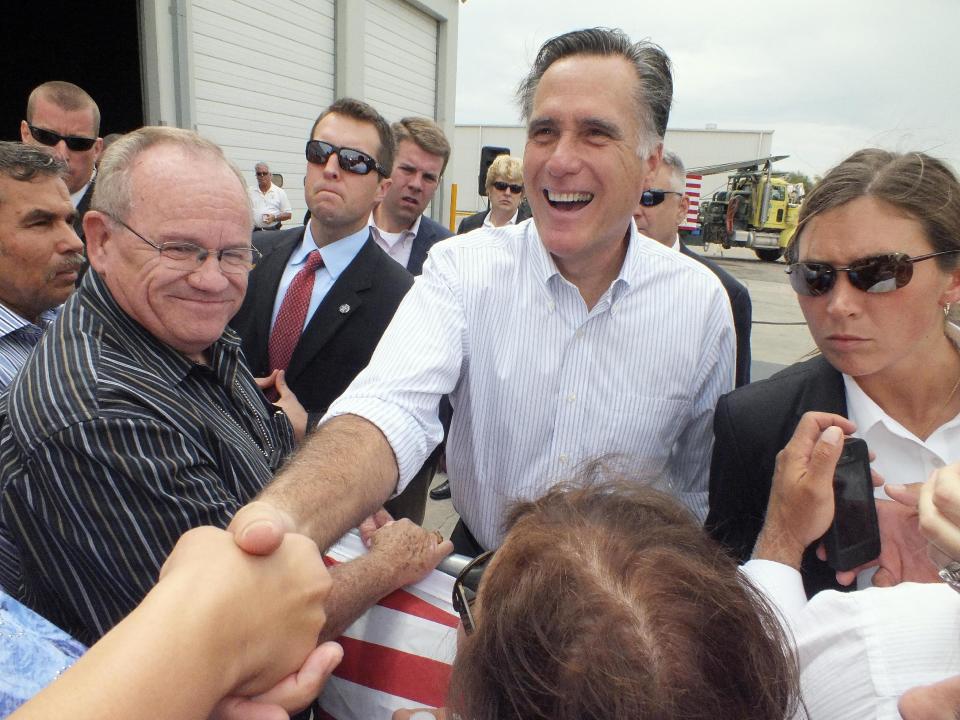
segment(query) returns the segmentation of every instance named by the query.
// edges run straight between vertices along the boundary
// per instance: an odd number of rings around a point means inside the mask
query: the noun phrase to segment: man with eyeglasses
[[[0,470],[4,479],[0,501],[0,527],[12,528],[18,565],[0,561],[0,586],[81,641],[92,644],[137,605],[155,583],[164,561],[180,534],[201,525],[225,526],[238,507],[254,498],[293,449],[294,432],[286,413],[265,399],[244,362],[238,337],[226,324],[240,304],[259,253],[250,245],[252,223],[245,182],[216,145],[185,129],[149,127],[129,133],[104,155],[93,205],[85,219],[91,269],[0,402]],[[359,613],[386,593],[427,573],[450,549],[430,534],[405,522],[379,538],[374,552],[332,571],[339,579],[324,607],[331,640]]]
[[[682,160],[676,153],[664,150],[662,165],[649,177],[639,203],[633,215],[638,231],[642,234],[695,260],[711,270],[720,281],[729,298],[736,335],[736,386],[740,387],[750,382],[752,304],[747,288],[717,264],[689,249],[679,238],[678,227],[685,222],[689,206],[689,198],[686,194],[686,171]]]
[[[432,120],[422,117],[406,117],[391,125],[396,146],[396,153],[390,184],[382,200],[372,211],[370,226],[375,240],[380,247],[415,276],[420,274],[428,252],[435,243],[453,235],[448,229],[423,214],[427,206],[433,199],[450,156],[450,146],[441,128]]]
[[[20,133],[22,142],[46,148],[67,165],[68,171],[65,178],[71,201],[77,212],[73,227],[80,238],[84,238],[82,218],[89,207],[94,188],[95,166],[104,145],[99,135],[100,113],[97,104],[87,92],[72,83],[61,81],[49,81],[35,88],[28,97],[25,120],[21,120]]]
[[[311,428],[368,362],[382,334],[413,282],[411,274],[379,247],[368,221],[390,187],[395,151],[393,130],[383,117],[367,103],[344,97],[319,113],[305,148],[306,162],[305,198],[312,217],[307,225],[278,232],[256,233],[254,242],[264,256],[250,276],[250,286],[245,301],[231,324],[242,339],[243,349],[252,370],[270,396],[283,384],[292,389],[307,412]],[[392,508],[397,515],[421,520],[427,492],[424,486],[422,502],[406,502],[420,491],[395,502]]]
[[[255,504],[242,509],[231,523],[243,548],[268,551],[278,529],[299,529],[325,544],[375,510],[392,493],[404,488],[443,437],[438,410],[441,397],[449,393],[454,414],[446,448],[453,503],[461,518],[452,538],[458,552],[475,555],[500,544],[505,509],[510,499],[536,497],[590,458],[609,455],[627,475],[657,478],[701,520],[706,514],[713,409],[719,396],[733,388],[734,334],[729,306],[716,275],[660,245],[639,238],[632,217],[647,176],[659,166],[672,93],[670,61],[660,47],[645,41],[634,43],[621,31],[596,28],[566,33],[545,43],[518,93],[528,126],[523,183],[535,221],[459,236],[435,245],[417,282],[402,303],[370,361],[301,450],[299,460],[280,473]],[[376,514],[363,527],[369,531],[384,518]],[[255,539],[243,531],[254,523],[261,531]]]
[[[288,220],[292,217],[292,208],[289,200],[284,190],[272,183],[272,177],[269,166],[265,162],[260,162],[255,165],[256,188],[250,187],[249,192],[253,209],[254,230],[280,230],[283,221]]]

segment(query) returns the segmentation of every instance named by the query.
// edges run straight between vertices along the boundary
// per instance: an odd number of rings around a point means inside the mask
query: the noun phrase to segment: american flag
[[[453,609],[451,599],[454,577],[433,570],[423,581],[396,591],[385,597],[349,627],[338,641],[344,647],[344,657],[320,697],[321,717],[336,720],[366,720],[390,717],[395,709],[417,707],[439,707],[444,704],[456,647],[458,616]],[[367,552],[359,538],[354,535],[346,535],[324,557],[328,565],[348,561]]]
[[[697,220],[702,184],[702,175],[688,174],[686,177],[686,193],[689,198],[689,205],[686,218],[686,222],[680,226],[681,230],[693,231],[699,228]]]

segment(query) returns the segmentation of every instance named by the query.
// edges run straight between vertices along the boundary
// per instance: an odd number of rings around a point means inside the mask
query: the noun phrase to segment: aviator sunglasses
[[[520,194],[523,190],[523,186],[519,184],[513,184],[502,181],[497,181],[493,183],[493,187],[499,191],[503,192],[509,189],[512,194]]]
[[[382,176],[387,178],[387,174],[379,163],[371,156],[361,151],[345,147],[338,147],[322,140],[311,140],[306,143],[305,153],[307,161],[316,164],[325,165],[332,154],[336,154],[342,170],[364,176],[374,170]]]
[[[475,622],[471,610],[473,604],[476,598],[481,578],[495,551],[486,551],[475,558],[465,566],[456,579],[453,586],[452,597],[453,606],[459,615],[466,635],[472,634],[475,628]]]
[[[651,207],[659,205],[664,201],[667,194],[674,194],[682,197],[685,194],[681,192],[655,189],[647,190],[642,193],[640,202],[643,207]]]
[[[55,132],[28,124],[29,131],[34,140],[46,146],[55,147],[61,140],[65,143],[67,148],[72,151],[86,151],[91,149],[96,142],[96,138],[91,138],[75,136],[63,136]]]
[[[807,296],[820,296],[829,292],[834,286],[839,272],[846,272],[850,284],[859,290],[870,293],[888,293],[903,287],[909,283],[913,275],[913,263],[940,256],[959,253],[960,250],[948,250],[912,257],[900,252],[873,256],[855,260],[845,267],[838,267],[822,262],[798,262],[790,264],[786,269],[790,279],[790,284],[797,294]]]

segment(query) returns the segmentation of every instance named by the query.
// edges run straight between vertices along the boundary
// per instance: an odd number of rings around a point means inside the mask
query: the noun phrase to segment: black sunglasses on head
[[[75,136],[63,136],[55,132],[28,124],[29,131],[34,140],[46,146],[54,147],[62,140],[71,151],[86,151],[91,149],[96,142],[96,138],[91,138]]]
[[[453,585],[452,598],[453,607],[459,614],[465,633],[469,635],[474,631],[476,623],[471,612],[471,608],[476,598],[481,578],[495,551],[486,551],[475,558],[467,564],[459,574]]]
[[[493,187],[502,192],[508,189],[514,194],[520,194],[523,190],[523,186],[519,184],[513,184],[501,181],[497,181],[493,183]]]
[[[640,201],[642,206],[647,207],[651,207],[659,205],[664,201],[667,194],[674,194],[682,197],[685,194],[681,192],[655,189],[651,189],[643,192]]]
[[[387,174],[379,163],[371,156],[361,151],[345,147],[338,147],[322,140],[311,140],[306,143],[305,153],[307,161],[316,164],[325,165],[332,154],[336,154],[342,170],[361,175],[365,175],[374,170],[382,176],[387,178]]]
[[[914,263],[939,256],[960,253],[960,250],[948,250],[912,257],[902,253],[889,253],[854,260],[847,267],[836,267],[828,263],[812,261],[791,263],[786,270],[790,277],[790,284],[797,294],[807,296],[820,296],[829,292],[836,284],[838,272],[846,272],[849,282],[856,288],[867,293],[888,293],[906,286],[912,280]]]

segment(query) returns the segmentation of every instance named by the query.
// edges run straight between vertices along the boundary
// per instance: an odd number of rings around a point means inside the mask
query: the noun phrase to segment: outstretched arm
[[[72,668],[12,716],[17,720],[70,716],[78,720],[148,718],[152,720],[206,719],[223,697],[229,694],[257,695],[273,687],[281,678],[311,662],[310,672],[325,679],[338,663],[342,652],[333,642],[315,649],[317,635],[325,622],[324,604],[331,584],[315,544],[302,536],[288,535],[270,558],[251,557],[239,550],[226,532],[205,526],[186,533],[170,555],[159,581],[139,606],[89,650]]]

